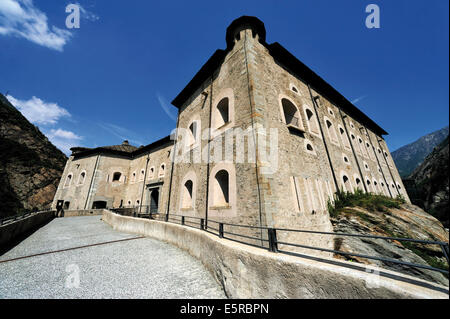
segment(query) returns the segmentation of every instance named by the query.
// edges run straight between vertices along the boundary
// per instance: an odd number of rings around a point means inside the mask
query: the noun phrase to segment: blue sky
[[[225,30],[232,20],[242,15],[255,15],[265,23],[268,43],[278,42],[332,85],[389,133],[386,139],[392,151],[426,134],[448,125],[449,113],[449,4],[447,0],[343,1],[250,1],[157,1],[81,0],[76,1],[18,0],[0,0],[0,92],[9,94],[11,101],[59,147],[66,152],[70,146],[79,145],[89,147],[118,144],[126,137],[134,145],[146,144],[169,134],[175,126],[176,109],[169,104],[217,48],[225,48]],[[83,9],[80,28],[68,30],[65,25],[66,16],[65,7],[70,3],[79,3]],[[378,30],[365,28],[365,7],[374,2],[380,7],[381,26]]]

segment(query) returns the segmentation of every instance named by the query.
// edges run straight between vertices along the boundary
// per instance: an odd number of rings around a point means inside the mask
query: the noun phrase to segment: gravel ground
[[[81,298],[85,299],[102,298],[225,298],[223,291],[202,264],[187,253],[171,245],[148,238],[144,238],[60,252],[0,263],[0,299],[13,298]],[[40,229],[4,255],[0,256],[0,261],[40,253],[129,238],[134,238],[138,236],[115,231],[100,220],[100,216],[88,216],[84,217],[72,217],[56,219]]]

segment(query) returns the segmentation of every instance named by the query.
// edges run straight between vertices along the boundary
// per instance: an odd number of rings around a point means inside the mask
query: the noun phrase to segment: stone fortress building
[[[144,147],[136,148],[125,141],[122,145],[94,148],[73,148],[55,196],[53,206],[61,199],[66,210],[136,206],[145,211],[201,217],[211,221],[269,227],[333,231],[326,205],[338,188],[348,191],[361,190],[393,197],[400,195],[409,200],[400,176],[382,136],[388,134],[324,80],[277,43],[266,44],[266,31],[263,23],[255,17],[244,16],[233,21],[226,31],[226,50],[218,49],[171,103],[178,108],[177,132]],[[216,143],[224,140],[229,132],[237,132],[244,132],[244,148],[238,148],[237,137],[232,135],[232,148]],[[262,155],[276,152],[276,165],[264,159]],[[277,137],[276,149],[269,150],[274,129]],[[211,161],[221,150],[223,159]],[[237,161],[250,155],[255,154],[253,160]],[[175,157],[184,159],[173,162]],[[258,128],[267,130],[261,133]]]

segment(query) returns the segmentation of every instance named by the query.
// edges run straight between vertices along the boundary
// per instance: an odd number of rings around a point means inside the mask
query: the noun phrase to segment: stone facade
[[[94,202],[106,202],[108,207],[150,204],[152,185],[160,190],[159,211],[204,218],[210,228],[219,227],[215,221],[256,226],[326,231],[333,231],[326,206],[338,188],[349,191],[359,188],[364,191],[394,197],[401,195],[410,201],[383,137],[384,131],[313,72],[292,56],[277,43],[269,45],[265,41],[265,27],[257,18],[241,17],[233,22],[227,30],[227,48],[216,52],[172,103],[179,109],[179,113],[175,143],[168,138],[156,147],[146,146],[144,151],[135,150],[126,155],[101,154],[101,151],[83,150],[72,155],[67,163],[54,203],[58,200],[70,201],[75,209],[91,208]],[[303,245],[316,244],[331,248],[332,238],[321,235],[283,232],[278,234],[279,241],[290,239],[301,240]],[[69,173],[77,177],[84,170],[88,175],[84,184],[63,187]],[[166,163],[166,174],[159,179],[149,171],[152,166],[157,171],[162,163]],[[265,232],[247,230],[247,235],[257,238],[256,242],[265,242]],[[113,182],[110,177],[116,172],[121,172],[121,180]],[[275,163],[263,156],[275,152]],[[274,133],[277,137],[276,149],[271,149]],[[175,160],[173,166],[168,154],[171,150]],[[238,142],[243,135],[243,148]],[[225,226],[232,233],[236,228]],[[232,143],[223,143],[228,137]]]

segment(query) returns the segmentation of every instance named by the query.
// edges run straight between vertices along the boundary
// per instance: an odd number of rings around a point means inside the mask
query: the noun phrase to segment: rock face
[[[402,147],[392,153],[392,157],[398,169],[401,176],[406,177],[410,175],[424,160],[428,154],[432,152],[433,148],[440,144],[449,134],[449,127],[447,127],[422,137],[416,141],[412,143]]]
[[[441,221],[447,229],[449,226],[449,165],[449,136],[439,145],[432,152],[425,160],[408,178],[405,182],[407,189],[413,203],[421,207]]]
[[[67,157],[58,149],[33,125],[13,106],[9,102],[4,96],[0,94],[0,197],[1,201],[0,210],[0,218],[31,210],[43,210],[49,208],[54,196],[59,180],[64,168]]]
[[[423,240],[449,242],[449,234],[438,220],[415,205],[403,204],[400,209],[389,209],[385,212],[371,212],[358,207],[348,207],[336,217],[331,219],[335,232],[355,234],[365,234],[388,237],[411,238]],[[439,245],[428,245],[390,240],[336,236],[334,245],[334,249],[346,252],[352,252],[358,254],[388,258],[406,262],[431,266],[438,268],[448,268],[447,262]],[[373,264],[424,279],[434,281],[448,286],[448,278],[437,272],[381,261],[355,257],[344,257],[338,254],[334,257],[352,260],[366,264]]]

